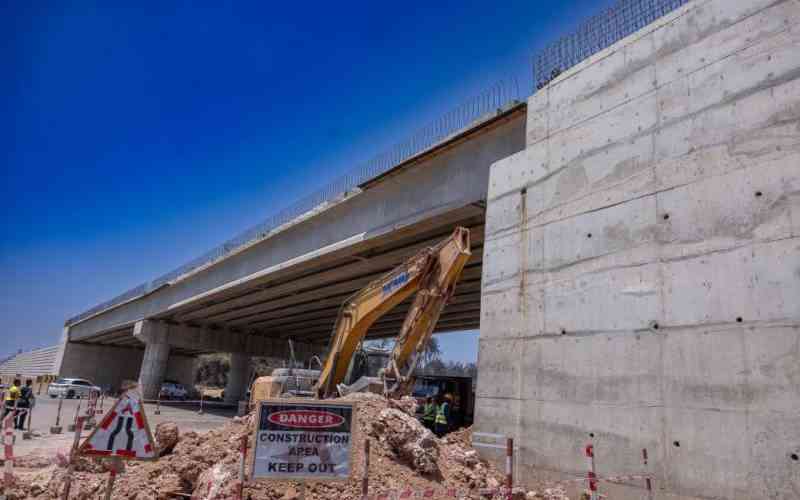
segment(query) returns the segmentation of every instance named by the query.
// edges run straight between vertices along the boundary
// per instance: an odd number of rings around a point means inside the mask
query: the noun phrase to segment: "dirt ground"
[[[255,500],[274,500],[313,499],[360,499],[364,463],[363,446],[365,438],[371,441],[369,480],[371,498],[500,498],[503,475],[490,464],[481,460],[471,445],[471,431],[463,430],[438,439],[413,417],[413,401],[394,402],[372,394],[355,394],[346,398],[357,403],[357,420],[353,443],[353,474],[348,481],[308,482],[303,492],[301,484],[288,481],[246,483],[243,497]],[[181,429],[174,423],[162,422],[155,430],[163,455],[157,462],[130,463],[117,480],[112,498],[136,500],[191,498],[202,500],[238,498],[241,437],[252,435],[255,415],[233,419],[219,428],[203,432]],[[17,480],[16,486],[3,492],[8,499],[36,499],[47,500],[59,498],[67,471],[68,453],[64,450],[33,451],[15,461]],[[102,497],[108,475],[102,463],[81,458],[77,462],[70,499],[90,500]],[[558,485],[537,484],[529,480],[528,484],[536,484],[535,490],[515,491],[515,499],[566,499],[564,492]]]

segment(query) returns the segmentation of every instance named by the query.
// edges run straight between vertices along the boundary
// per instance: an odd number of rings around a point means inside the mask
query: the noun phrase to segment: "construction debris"
[[[179,430],[177,425],[172,422],[162,422],[156,426],[155,435],[154,436],[159,447],[159,456],[163,456],[172,452],[179,439]]]
[[[370,494],[408,492],[432,492],[432,498],[499,498],[504,475],[479,457],[470,444],[470,430],[461,430],[439,440],[413,417],[413,400],[391,401],[377,395],[360,393],[343,398],[357,402],[354,467],[354,477],[348,481],[312,482],[305,485],[304,499],[360,499],[364,438],[372,440],[369,478]],[[233,420],[221,429],[202,434],[188,432],[179,436],[175,424],[163,424],[157,427],[155,435],[164,454],[157,462],[129,463],[126,471],[117,478],[113,499],[156,500],[187,497],[202,500],[236,499],[241,437],[250,435],[255,416],[251,415]],[[21,460],[17,486],[6,493],[7,499],[34,499],[49,500],[58,498],[66,469],[63,460],[44,460],[33,458]],[[87,500],[101,498],[107,474],[99,461],[82,459],[76,468],[71,499]],[[243,497],[253,500],[287,500],[301,497],[302,484],[285,481],[246,484]],[[514,498],[566,500],[563,489],[541,487],[534,491],[515,491]]]

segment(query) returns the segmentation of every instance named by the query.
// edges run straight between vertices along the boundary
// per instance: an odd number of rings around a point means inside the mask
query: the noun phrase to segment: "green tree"
[[[430,364],[434,360],[439,360],[442,353],[440,345],[438,339],[433,335],[429,340],[428,344],[425,349],[423,353],[423,360],[425,365]]]

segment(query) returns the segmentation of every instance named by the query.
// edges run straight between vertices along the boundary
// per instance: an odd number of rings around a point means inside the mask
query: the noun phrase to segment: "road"
[[[50,435],[50,427],[55,424],[58,411],[58,400],[42,395],[37,398],[36,405],[32,413],[31,428],[34,435],[33,439],[23,440],[20,431],[16,431],[16,441],[14,452],[16,456],[24,456],[30,454],[52,455],[59,451],[68,450],[74,438],[74,433],[67,433],[67,425],[73,421],[78,405],[78,400],[63,400],[60,422],[63,428],[62,435]],[[145,412],[150,425],[153,430],[158,423],[170,421],[177,424],[181,433],[190,431],[205,432],[222,426],[236,413],[234,409],[206,407],[203,415],[198,415],[198,405],[175,405],[161,405],[161,415],[155,415],[155,405],[145,405]],[[106,412],[113,403],[114,399],[104,399],[103,408]],[[86,402],[84,399],[81,403],[81,413],[85,412]],[[84,437],[89,432],[83,432]]]

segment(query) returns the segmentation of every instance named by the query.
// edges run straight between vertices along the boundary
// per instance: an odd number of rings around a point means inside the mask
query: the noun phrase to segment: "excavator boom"
[[[459,226],[451,236],[433,247],[422,250],[396,269],[368,285],[345,301],[336,320],[328,354],[316,386],[317,395],[321,398],[335,397],[338,386],[345,378],[351,360],[370,327],[374,322],[413,294],[417,294],[407,315],[394,347],[388,366],[384,371],[392,385],[384,384],[387,395],[397,395],[408,388],[410,376],[419,354],[424,350],[443,308],[452,295],[456,284],[466,263],[471,256],[469,230]]]

